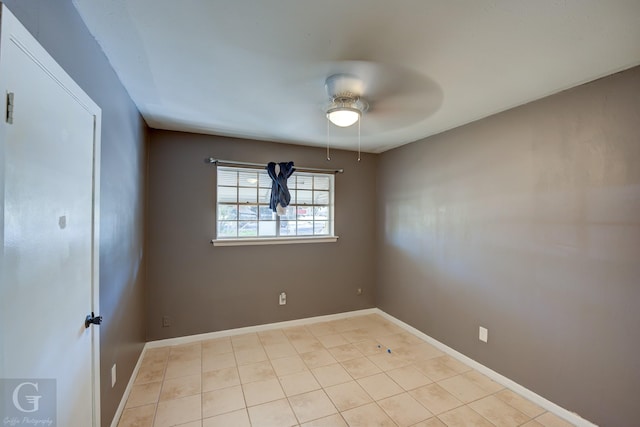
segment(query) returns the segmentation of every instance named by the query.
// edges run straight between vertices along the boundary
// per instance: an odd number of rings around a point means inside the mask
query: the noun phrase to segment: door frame
[[[101,143],[101,109],[49,54],[9,10],[6,5],[0,2],[0,35],[2,39],[0,46],[0,64],[2,54],[2,46],[6,43],[12,43],[21,50],[54,81],[71,96],[94,118],[93,135],[92,218],[91,245],[92,249],[91,266],[91,292],[92,298],[90,310],[99,315],[99,296],[100,202],[100,165]],[[91,326],[92,364],[92,376],[93,426],[100,426],[100,332],[98,328]],[[7,108],[5,100],[6,94],[2,92],[2,125],[0,129],[0,196],[4,202],[5,150],[5,120],[7,112]],[[4,240],[4,208],[0,212],[0,239]],[[0,65],[0,73],[4,66]]]

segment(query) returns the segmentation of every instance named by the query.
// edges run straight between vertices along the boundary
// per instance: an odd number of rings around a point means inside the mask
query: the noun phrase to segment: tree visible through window
[[[296,171],[288,180],[288,187],[291,194],[291,201],[284,215],[279,216],[269,208],[269,202],[272,182],[265,170],[217,166],[217,239],[270,238],[286,238],[300,236],[308,237],[319,236],[333,236],[333,204],[334,176],[329,174],[300,172]]]

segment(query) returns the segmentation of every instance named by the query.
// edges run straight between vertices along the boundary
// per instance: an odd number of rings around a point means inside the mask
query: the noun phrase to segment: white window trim
[[[339,236],[321,236],[319,237],[291,237],[269,238],[252,238],[211,240],[211,244],[214,246],[238,246],[261,245],[288,244],[327,243],[337,242]]]
[[[214,238],[209,242],[214,246],[238,246],[286,244],[326,243],[334,243],[338,241],[339,236],[333,234],[329,235],[316,235],[289,236],[275,237],[247,237],[225,238],[220,239]],[[331,198],[329,204],[331,211],[331,229],[334,230],[335,224],[335,181],[332,180],[332,187],[330,193]],[[216,201],[216,235],[218,231],[218,225],[217,212],[219,203]],[[257,168],[247,168],[251,170],[261,170]],[[231,167],[235,169],[242,169],[240,168]],[[311,172],[312,175],[318,172]],[[218,191],[216,185],[216,192]]]

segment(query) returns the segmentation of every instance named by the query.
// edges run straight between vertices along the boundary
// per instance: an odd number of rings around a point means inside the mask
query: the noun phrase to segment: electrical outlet
[[[356,295],[362,295],[362,288],[357,288],[356,293]]]
[[[113,364],[111,371],[111,384],[112,388],[115,386],[116,382],[116,364]]]
[[[167,327],[171,326],[171,320],[169,316],[163,316],[162,319],[162,325],[163,327]]]
[[[487,343],[488,341],[488,329],[485,328],[481,326],[479,328],[479,340],[484,342]]]
[[[285,292],[281,292],[279,296],[279,305],[286,305],[286,294]]]

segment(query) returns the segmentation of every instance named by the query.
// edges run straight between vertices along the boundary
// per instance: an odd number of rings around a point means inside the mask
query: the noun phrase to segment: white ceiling
[[[371,108],[362,118],[362,151],[379,152],[420,139],[606,75],[640,64],[640,0],[394,0],[73,0],[78,10],[150,127],[319,146],[327,143],[327,126],[322,105],[329,100],[324,87],[325,78],[336,72],[348,72],[362,78]],[[357,129],[330,126],[328,139],[333,148],[357,149]]]

